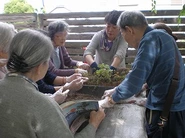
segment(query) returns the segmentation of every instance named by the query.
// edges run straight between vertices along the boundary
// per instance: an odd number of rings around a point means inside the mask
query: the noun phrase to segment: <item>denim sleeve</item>
[[[132,68],[132,70],[126,77],[122,82],[116,89],[116,92],[112,95],[114,101],[117,102],[120,100],[123,100],[128,98],[134,95],[135,93],[139,92],[142,86],[146,81],[146,80],[150,74],[154,65],[154,63],[157,57],[158,51],[157,45],[155,41],[151,41],[150,39],[146,40],[141,41],[140,45],[139,45],[137,54],[134,61]]]

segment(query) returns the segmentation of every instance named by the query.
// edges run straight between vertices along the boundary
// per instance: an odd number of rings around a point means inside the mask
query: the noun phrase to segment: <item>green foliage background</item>
[[[8,13],[6,14],[13,13],[34,13],[34,8],[24,0],[11,0],[11,1],[5,4],[4,7],[4,13]]]

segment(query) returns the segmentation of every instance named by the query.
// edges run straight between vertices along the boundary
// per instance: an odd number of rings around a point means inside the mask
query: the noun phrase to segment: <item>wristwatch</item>
[[[110,96],[109,95],[108,100],[110,104],[114,104],[117,103],[113,101],[112,96]]]

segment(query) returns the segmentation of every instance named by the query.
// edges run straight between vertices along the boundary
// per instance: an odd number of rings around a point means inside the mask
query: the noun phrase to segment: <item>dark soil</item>
[[[75,94],[68,95],[67,99],[66,97],[66,103],[67,101],[78,100],[100,100],[100,98],[96,96],[92,95],[79,93],[75,93]]]

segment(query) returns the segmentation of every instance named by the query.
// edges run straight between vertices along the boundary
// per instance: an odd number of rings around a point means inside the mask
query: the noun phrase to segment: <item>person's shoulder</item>
[[[97,32],[93,35],[98,36],[104,35],[103,34],[105,30],[103,30],[105,29],[101,30]]]

